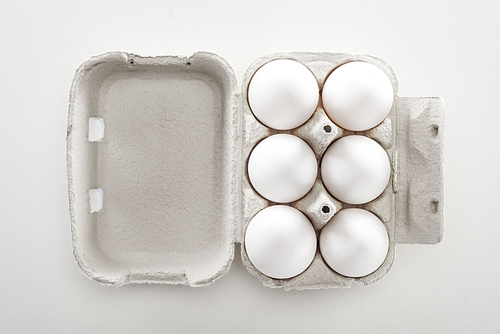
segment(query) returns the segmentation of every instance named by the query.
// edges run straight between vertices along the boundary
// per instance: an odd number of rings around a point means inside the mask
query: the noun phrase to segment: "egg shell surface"
[[[391,168],[389,159],[385,151],[382,146],[372,139],[364,136],[354,135],[341,138],[333,143],[327,150],[324,155],[321,164],[321,176],[324,184],[328,191],[335,197],[341,201],[351,204],[361,204],[366,203],[376,198],[384,191],[388,184],[391,173]]]
[[[297,200],[307,194],[312,187],[316,179],[318,167],[316,157],[310,146],[303,140],[293,135],[287,134],[277,134],[266,138],[257,144],[249,156],[248,165],[248,173],[250,181],[255,190],[263,197],[271,201],[279,203],[285,203]]]
[[[325,82],[322,92],[322,101],[325,111],[332,121],[342,128],[353,131],[362,131],[370,129],[381,123],[387,116],[392,108],[394,97],[393,87],[390,80],[382,70],[373,64],[359,61],[344,64],[335,69],[328,77]]]
[[[319,99],[319,89],[318,84],[313,74],[307,67],[296,61],[288,59],[279,59],[270,62],[259,68],[252,78],[248,88],[248,101],[251,109],[256,118],[266,126],[279,130],[287,130],[295,128],[306,122],[312,115],[316,109]]]
[[[254,267],[265,275],[278,279],[284,279],[296,276],[303,272],[311,263],[316,253],[317,241],[315,230],[306,216],[298,210],[292,207],[284,205],[275,205],[266,208],[259,212],[253,217],[248,226],[245,235],[245,249],[250,260]]]
[[[362,277],[370,274],[379,268],[384,261],[387,255],[389,247],[389,241],[387,231],[383,223],[372,213],[366,210],[355,208],[340,210],[325,226],[321,232],[319,241],[321,254],[326,263],[335,271],[342,275],[350,277]]]

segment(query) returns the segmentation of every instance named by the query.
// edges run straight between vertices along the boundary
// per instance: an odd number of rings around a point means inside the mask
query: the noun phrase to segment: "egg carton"
[[[159,283],[207,286],[226,274],[234,257],[235,243],[242,243],[241,256],[246,269],[266,286],[290,289],[312,289],[350,286],[355,281],[369,285],[386,274],[394,261],[396,243],[436,244],[442,239],[444,218],[443,151],[444,107],[439,97],[398,97],[396,76],[386,63],[376,57],[346,53],[277,53],[258,58],[246,71],[240,92],[233,70],[226,61],[213,53],[199,52],[190,57],[167,56],[145,57],[123,52],[110,52],[88,59],[77,71],[71,88],[67,137],[67,168],[73,252],[78,266],[85,275],[100,283],[119,286],[130,283]],[[319,165],[322,155],[332,142],[346,135],[360,134],[376,140],[386,151],[391,162],[391,179],[383,194],[367,204],[351,205],[336,200],[325,190],[319,175],[311,191],[298,201],[286,204],[299,209],[308,217],[317,232],[342,208],[357,207],[371,211],[381,219],[389,235],[389,251],[384,263],[372,274],[358,278],[349,278],[336,273],[325,264],[318,250],[312,263],[304,272],[290,279],[274,279],[264,275],[254,268],[245,252],[244,233],[252,217],[261,210],[273,204],[256,193],[249,182],[246,165],[250,152],[260,140],[276,133],[289,133],[304,139],[315,152]],[[298,61],[311,70],[321,89],[328,75],[337,67],[351,61],[364,61],[375,65],[384,71],[392,83],[395,96],[393,106],[387,118],[375,128],[360,132],[347,131],[338,127],[325,115],[320,99],[314,115],[303,126],[287,131],[273,130],[260,123],[251,112],[247,99],[247,89],[253,74],[268,61],[285,58]]]

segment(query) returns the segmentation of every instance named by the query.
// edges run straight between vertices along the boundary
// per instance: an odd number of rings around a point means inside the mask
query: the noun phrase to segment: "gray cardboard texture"
[[[226,272],[233,258],[235,225],[237,220],[237,162],[237,144],[236,83],[230,67],[221,59],[211,54],[199,53],[189,59],[173,57],[141,58],[123,53],[110,53],[89,60],[78,70],[71,94],[70,116],[68,138],[68,168],[74,252],[79,266],[89,277],[108,284],[159,282],[186,284],[195,286],[206,285]],[[104,137],[98,142],[87,141],[88,117],[103,117],[105,125]],[[99,212],[89,213],[88,190],[97,187],[103,189],[103,207]]]
[[[71,91],[67,143],[68,181],[73,250],[77,264],[85,275],[104,284],[151,283],[186,284],[192,286],[206,286],[227,273],[233,258],[235,242],[242,242],[241,255],[246,268],[266,286],[290,289],[311,289],[349,286],[354,281],[369,285],[384,276],[394,261],[396,243],[435,243],[441,241],[443,230],[443,143],[444,111],[440,98],[401,98],[397,96],[397,80],[391,68],[380,59],[362,55],[331,53],[280,53],[259,58],[249,68],[244,77],[240,95],[232,68],[218,55],[202,52],[189,57],[142,57],[121,52],[111,52],[90,59],[77,70]],[[314,73],[320,88],[333,69],[349,61],[367,61],[381,68],[391,80],[395,96],[393,107],[385,121],[371,130],[356,133],[370,137],[380,143],[386,151],[392,164],[391,182],[381,196],[366,204],[354,206],[370,210],[383,221],[389,236],[389,253],[384,263],[370,275],[354,279],[337,274],[326,265],[318,251],[310,267],[300,275],[286,280],[272,279],[258,272],[248,260],[243,242],[245,230],[253,215],[272,204],[253,191],[247,176],[246,165],[250,152],[260,140],[275,133],[291,133],[304,139],[312,148],[320,162],[323,153],[335,139],[355,133],[338,128],[325,114],[320,101],[315,113],[303,126],[287,131],[272,130],[259,123],[250,110],[246,97],[248,85],[255,71],[268,61],[281,58],[293,59],[305,65]],[[353,207],[335,199],[324,189],[319,174],[314,187],[304,198],[288,204],[306,213],[318,233],[334,214],[343,208]],[[103,118],[105,135],[99,141],[88,141],[90,117]],[[102,209],[91,213],[89,190],[102,189]]]

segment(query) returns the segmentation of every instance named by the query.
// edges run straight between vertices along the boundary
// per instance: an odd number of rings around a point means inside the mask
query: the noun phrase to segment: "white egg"
[[[317,161],[315,155],[309,145],[303,140],[295,136],[287,134],[278,134],[266,138],[259,143],[257,145],[251,153],[248,162],[248,173],[251,184],[258,193],[265,198],[271,201],[279,203],[285,203],[297,200],[307,194],[314,184],[317,174]]]
[[[310,70],[299,62],[288,59],[279,59],[267,63],[257,70],[250,82],[248,89],[248,101],[251,109],[256,118],[267,126],[279,130],[286,130],[298,127],[307,121],[314,112],[317,106],[319,98],[319,88],[316,79]]]
[[[274,205],[266,208],[255,215],[250,222],[245,233],[245,249],[249,259],[255,268],[267,276],[278,279],[284,279],[293,277],[303,272],[311,263],[316,253],[317,241],[315,230],[306,216],[297,209],[283,205]]]
[[[355,208],[340,210],[323,228],[319,239],[320,251],[324,260],[333,270],[342,275],[350,277],[362,277],[370,274],[379,268],[386,258],[389,247],[389,241],[387,231],[382,222],[372,213],[368,211]]]
[[[321,175],[323,183],[329,192],[335,197],[341,201],[352,204],[362,204],[371,201],[380,195],[384,191],[388,184],[391,173],[391,168],[389,159],[385,151],[380,144],[371,139],[364,136],[353,135],[344,137],[336,141],[328,148],[323,157],[321,164]]]
[[[362,131],[370,129],[378,125],[386,118],[392,107],[394,96],[393,88],[390,80],[384,72],[376,66],[365,62],[357,61],[347,63],[335,69],[328,77],[324,85],[322,92],[322,101],[324,109],[333,122],[345,129],[356,131]]]

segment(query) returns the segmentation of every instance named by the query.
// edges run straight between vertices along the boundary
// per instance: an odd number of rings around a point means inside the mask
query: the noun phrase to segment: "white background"
[[[86,1],[74,2],[65,0],[29,1],[3,1],[0,7],[0,172],[0,333],[195,333],[254,332],[407,333],[492,333],[500,331],[500,223],[500,157],[499,113],[500,75],[500,1],[275,1]],[[356,285],[351,288],[310,291],[288,291],[266,288],[245,270],[237,256],[228,275],[207,288],[155,285],[135,285],[118,288],[101,286],[81,275],[72,256],[65,172],[65,140],[69,89],[76,68],[89,57],[110,50],[122,50],[144,55],[182,54],[189,55],[198,50],[215,52],[230,62],[240,83],[247,66],[260,56],[279,51],[317,51],[365,53],[380,57],[392,66],[399,80],[399,96],[440,95],[446,106],[445,158],[446,219],[444,241],[436,246],[401,245],[397,247],[395,264],[384,278],[369,287]]]

